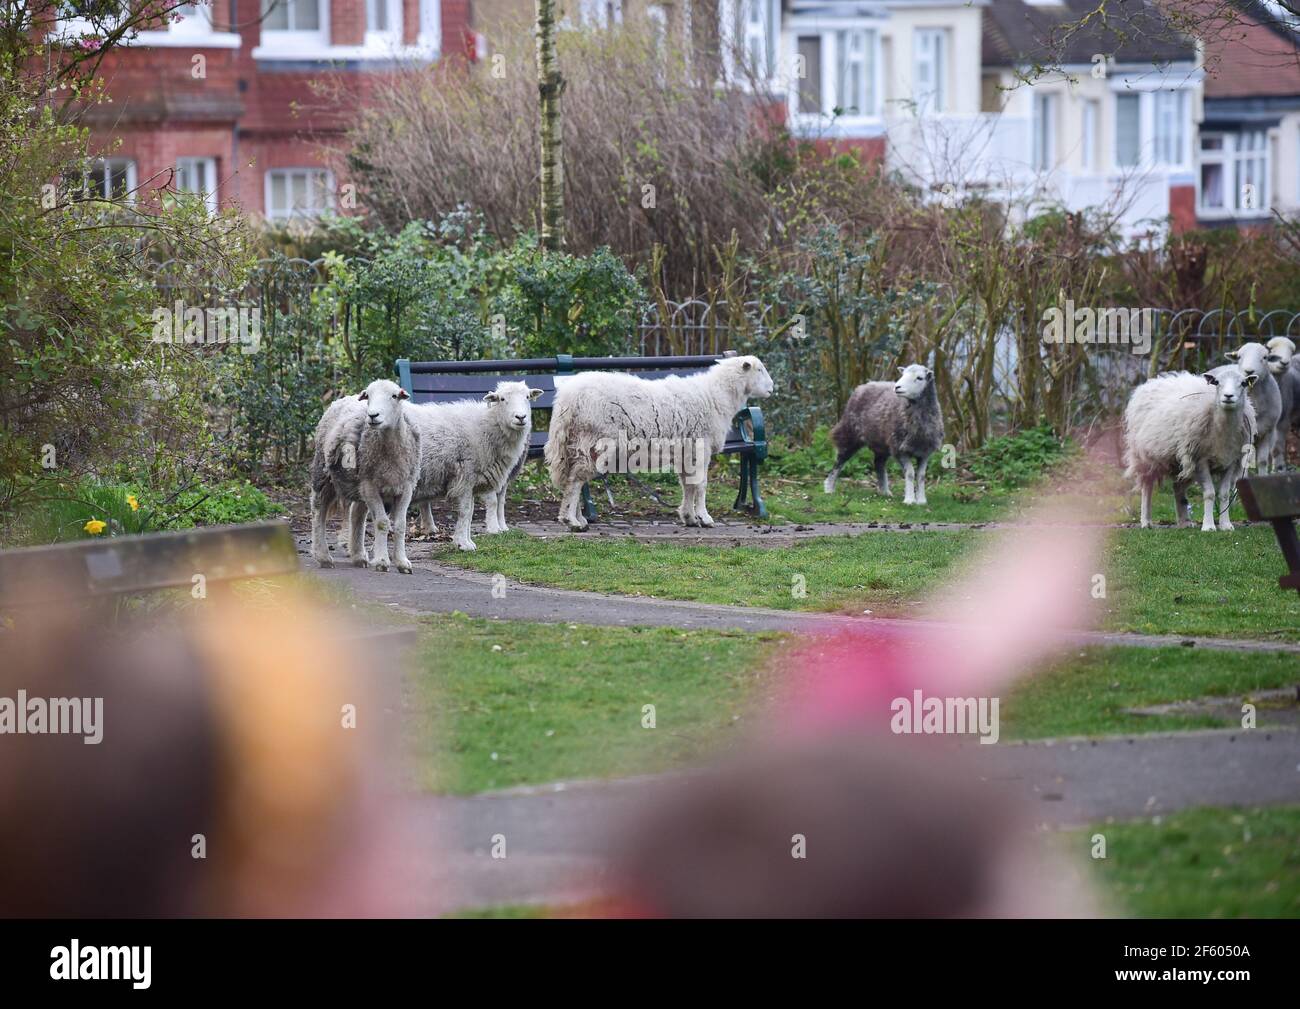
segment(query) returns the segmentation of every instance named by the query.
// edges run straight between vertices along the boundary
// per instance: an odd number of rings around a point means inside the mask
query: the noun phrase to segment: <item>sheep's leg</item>
[[[1152,498],[1155,482],[1144,478],[1140,485],[1141,501],[1140,528],[1147,528],[1151,527],[1151,514]]]
[[[504,485],[496,494],[497,504],[497,528],[498,532],[503,533],[508,531],[508,527],[506,523],[506,490],[508,485]]]
[[[498,527],[498,520],[497,495],[496,491],[489,490],[482,496],[485,514],[485,533],[490,534],[495,534],[501,531]]]
[[[1175,480],[1173,484],[1173,491],[1175,500],[1177,523],[1179,527],[1185,527],[1191,524],[1190,506],[1186,495],[1187,487],[1187,481]]]
[[[586,518],[581,513],[583,480],[577,479],[570,482],[565,497],[566,505],[562,508],[561,519],[571,530],[580,531],[586,529],[588,524]]]
[[[928,457],[923,457],[918,463],[916,477],[916,503],[920,505],[924,505],[928,504],[926,496],[925,481],[926,473],[928,465]]]
[[[398,573],[412,574],[412,567],[406,552],[407,518],[413,488],[408,488],[395,504],[393,515],[393,525],[395,562]]]
[[[311,496],[312,530],[312,540],[311,549],[312,555],[322,569],[334,566],[328,550],[328,537],[326,527],[326,516],[328,509],[322,504],[321,495],[313,489]]]
[[[476,546],[471,538],[471,524],[475,503],[474,495],[472,489],[459,494],[456,499],[457,514],[453,537],[453,541],[459,549],[469,551],[475,550]]]
[[[436,535],[437,531],[437,527],[433,517],[432,504],[430,500],[425,500],[420,503],[420,529],[422,534],[428,536]]]
[[[915,496],[915,483],[916,465],[913,457],[908,456],[903,459],[904,476],[905,480],[904,504],[909,505],[918,503]]]
[[[360,490],[364,502],[374,520],[374,542],[373,567],[376,571],[386,572],[391,564],[390,559],[388,542],[391,529],[391,520],[380,495],[372,484],[362,483]],[[353,563],[363,567],[356,561],[355,554]]]
[[[824,481],[823,488],[825,493],[829,494],[834,492],[838,477],[844,466],[851,460],[859,449],[855,447],[850,449],[840,449],[837,454],[837,459],[832,469]]]
[[[359,502],[352,502],[344,519],[344,524],[347,529],[347,552],[350,560],[356,567],[367,567],[369,560],[365,540],[365,530],[368,511],[365,505]]]
[[[1214,531],[1216,527],[1214,514],[1215,508],[1216,487],[1211,474],[1208,462],[1202,461],[1197,468],[1198,479],[1202,487],[1203,503],[1203,517],[1201,531]]]
[[[887,465],[889,458],[889,454],[875,454],[873,461],[878,491],[885,496],[891,496],[891,489]]]
[[[1259,465],[1259,471],[1262,476],[1274,473],[1274,457],[1275,431],[1270,431],[1262,438],[1258,453]]]
[[[1231,492],[1238,475],[1238,468],[1234,466],[1229,466],[1223,475],[1218,485],[1219,513],[1218,529],[1222,531],[1232,531],[1234,527],[1230,519],[1231,497]]]
[[[349,519],[350,509],[344,508],[339,505],[336,506],[341,513],[339,531],[336,544],[337,549],[342,553],[351,554],[350,522]]]
[[[715,522],[707,510],[707,468],[700,476],[699,482],[694,485],[693,514],[701,527],[713,527]]]
[[[696,489],[695,485],[687,482],[683,474],[679,474],[679,483],[682,493],[681,503],[677,511],[679,519],[686,527],[693,527],[699,523],[696,515],[695,498]]]

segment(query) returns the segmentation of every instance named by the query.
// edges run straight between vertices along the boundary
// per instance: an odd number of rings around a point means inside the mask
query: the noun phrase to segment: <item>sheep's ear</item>
[[[500,398],[495,391],[486,393],[483,398],[484,402],[491,403],[499,402]]]
[[[544,390],[537,388],[531,388],[529,391],[529,397],[530,401],[538,399],[543,394]]]
[[[1239,357],[1239,351],[1229,351],[1224,355],[1230,360],[1237,360]]]
[[[747,371],[752,369],[753,366],[751,361],[745,360],[742,366],[742,370]]]
[[[1213,375],[1209,373],[1205,373],[1203,376],[1207,383],[1213,386],[1217,386],[1219,384],[1217,378]]]
[[[899,366],[897,370],[900,374],[900,375],[906,372],[906,368],[902,366]]]
[[[358,397],[358,399],[364,401],[368,400],[368,391],[363,391]]]
[[[404,400],[409,399],[409,395],[405,389],[400,389],[398,395],[398,400]]]

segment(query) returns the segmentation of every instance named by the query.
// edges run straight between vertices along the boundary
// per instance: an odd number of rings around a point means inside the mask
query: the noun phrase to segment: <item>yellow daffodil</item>
[[[129,493],[126,497],[126,502],[130,507],[133,512],[138,511],[139,509],[139,502],[135,495]]]
[[[91,518],[93,519],[87,521],[83,527],[84,531],[92,535],[99,535],[107,528],[107,524],[103,521]]]

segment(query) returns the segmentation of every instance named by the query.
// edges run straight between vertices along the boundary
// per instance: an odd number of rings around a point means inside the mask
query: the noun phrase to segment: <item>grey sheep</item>
[[[890,457],[897,458],[905,471],[905,504],[926,504],[925,475],[929,457],[943,445],[944,427],[932,370],[922,365],[914,364],[901,369],[898,382],[876,381],[858,386],[851,395],[840,420],[831,430],[830,437],[837,450],[836,463],[824,482],[824,491],[832,494],[842,467],[864,446],[872,449],[878,490],[885,495],[891,494],[886,466]]]

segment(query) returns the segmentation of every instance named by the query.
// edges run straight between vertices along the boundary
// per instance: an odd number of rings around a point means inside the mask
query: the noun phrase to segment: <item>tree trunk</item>
[[[564,245],[563,159],[562,124],[560,102],[564,81],[557,65],[555,46],[555,0],[536,0],[536,28],[540,123],[541,175],[541,245],[547,251],[559,251]]]

